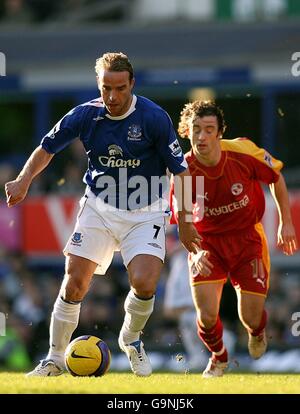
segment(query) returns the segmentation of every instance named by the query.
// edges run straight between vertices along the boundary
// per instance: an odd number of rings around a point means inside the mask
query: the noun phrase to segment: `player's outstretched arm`
[[[198,249],[201,245],[201,237],[197,231],[192,221],[192,210],[193,210],[191,197],[192,191],[192,185],[191,180],[184,178],[186,177],[190,177],[189,169],[186,169],[183,173],[177,174],[174,178],[174,194],[177,201],[178,209],[178,227],[179,237],[183,245],[188,251],[197,254]]]
[[[27,161],[22,170],[16,179],[5,184],[5,189],[7,200],[7,204],[9,208],[23,201],[27,193],[32,181],[39,173],[45,169],[55,154],[50,154],[44,150],[41,146],[38,146],[33,152]]]
[[[275,183],[270,185],[270,190],[276,204],[279,216],[279,224],[277,236],[277,242],[278,246],[282,249],[283,253],[287,255],[293,255],[298,248],[298,244],[296,235],[291,215],[288,192],[284,178],[280,172],[279,180]]]

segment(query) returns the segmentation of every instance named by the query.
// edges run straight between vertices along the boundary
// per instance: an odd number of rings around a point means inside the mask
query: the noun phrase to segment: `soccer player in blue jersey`
[[[58,376],[64,371],[64,352],[78,323],[81,303],[88,290],[93,273],[104,274],[112,261],[114,251],[120,250],[128,272],[131,289],[125,301],[125,318],[119,337],[119,346],[127,355],[133,372],[140,376],[149,376],[153,371],[139,336],[153,310],[156,287],[163,264],[165,253],[165,211],[161,202],[162,190],[157,180],[166,175],[167,169],[182,180],[189,172],[170,119],[166,112],[150,100],[133,94],[134,80],[133,68],[127,56],[122,53],[106,53],[96,61],[97,84],[102,96],[76,107],[64,116],[44,138],[29,158],[16,180],[5,184],[8,207],[16,205],[24,199],[35,176],[45,169],[55,154],[63,149],[75,139],[80,138],[88,157],[88,168],[83,180],[87,185],[85,194],[82,198],[75,228],[64,250],[66,257],[65,276],[53,310],[50,326],[50,348],[47,356],[28,376]],[[179,234],[182,242],[188,250],[196,253],[195,245],[199,243],[199,237],[192,223],[186,221],[186,211],[182,209],[179,220]],[[190,190],[184,187],[183,194]]]

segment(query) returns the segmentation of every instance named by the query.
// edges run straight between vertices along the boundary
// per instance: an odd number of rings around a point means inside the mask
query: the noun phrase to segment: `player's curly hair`
[[[130,82],[134,77],[134,73],[133,68],[128,58],[124,53],[120,52],[108,52],[99,57],[96,61],[95,70],[97,74],[102,70],[106,70],[118,72],[129,71],[129,78]]]
[[[186,104],[180,114],[180,119],[178,128],[178,132],[181,138],[188,138],[189,122],[196,117],[200,117],[201,118],[205,116],[216,116],[218,123],[218,131],[221,132],[221,137],[225,131],[226,127],[223,111],[218,107],[214,101],[206,100],[208,101],[201,101],[197,100]]]

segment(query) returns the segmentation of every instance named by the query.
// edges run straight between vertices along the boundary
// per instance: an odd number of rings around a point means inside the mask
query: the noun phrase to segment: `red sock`
[[[221,362],[227,362],[228,360],[228,353],[225,347],[223,347],[224,351],[219,355],[217,355],[213,353],[213,360],[217,360]]]
[[[198,331],[198,335],[210,352],[215,353],[222,353],[219,355],[213,355],[214,359],[217,359],[223,362],[226,362],[228,357],[227,352],[224,346],[223,341],[223,326],[219,316],[216,323],[212,328],[208,329],[201,326],[199,321],[197,320]],[[224,348],[224,352],[221,352],[223,350]]]
[[[265,309],[263,312],[263,313],[260,324],[258,328],[253,330],[254,329],[250,329],[248,330],[251,335],[254,336],[259,336],[263,331],[266,325],[267,319],[267,313]]]

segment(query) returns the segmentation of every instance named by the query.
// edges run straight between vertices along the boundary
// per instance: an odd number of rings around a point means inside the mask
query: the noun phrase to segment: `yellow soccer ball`
[[[111,358],[111,353],[106,343],[97,337],[89,335],[84,335],[73,340],[68,346],[65,352],[65,362],[67,370],[74,376],[96,376],[96,377],[104,375],[109,369]]]

